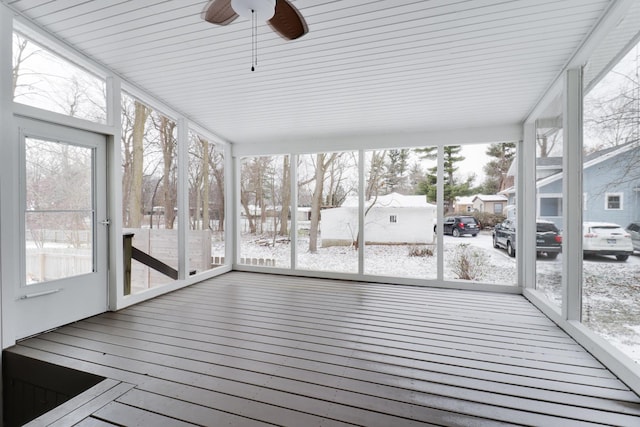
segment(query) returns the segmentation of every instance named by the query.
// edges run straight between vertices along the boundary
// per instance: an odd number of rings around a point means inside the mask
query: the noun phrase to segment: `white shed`
[[[366,244],[425,244],[433,242],[433,224],[436,217],[436,206],[427,202],[425,195],[415,195],[407,196],[396,193],[392,193],[366,202],[365,211],[373,202],[373,206],[365,216],[365,231],[364,235]],[[323,210],[321,214],[321,238],[323,247],[345,245],[350,245],[357,239],[358,231],[358,197],[350,197],[340,207],[331,209]]]

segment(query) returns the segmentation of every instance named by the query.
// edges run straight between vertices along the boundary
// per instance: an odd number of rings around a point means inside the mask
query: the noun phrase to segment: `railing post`
[[[130,295],[131,291],[131,271],[132,249],[132,241],[135,233],[125,233],[123,236],[123,247],[124,269],[124,287],[123,291],[124,295]]]

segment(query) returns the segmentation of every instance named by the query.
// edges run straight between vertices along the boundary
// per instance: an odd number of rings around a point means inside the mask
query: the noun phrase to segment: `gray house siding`
[[[585,198],[583,216],[583,221],[599,221],[616,223],[624,227],[632,221],[640,219],[640,170],[629,167],[630,161],[637,161],[636,154],[631,154],[639,149],[635,149],[620,154],[591,164],[588,162],[583,174],[583,186]],[[562,193],[562,176],[558,174],[557,179],[549,181],[538,187],[538,217],[552,221],[561,229],[562,225],[561,197],[554,197]],[[606,201],[610,202],[609,207]]]
[[[583,179],[586,199],[583,217],[584,221],[600,221],[613,222],[625,226],[631,221],[639,219],[640,205],[639,197],[640,195],[636,189],[640,189],[640,170],[629,169],[627,163],[631,157],[623,155],[612,157],[585,170]],[[620,208],[607,208],[607,199],[611,197],[619,197]]]

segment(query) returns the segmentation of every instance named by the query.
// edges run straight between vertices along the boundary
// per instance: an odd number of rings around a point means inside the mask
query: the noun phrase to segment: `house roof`
[[[417,208],[415,207],[424,208],[435,209],[435,205],[428,203],[425,195],[404,195],[394,192],[389,194],[380,196],[366,201],[365,207],[371,206],[371,203],[375,202],[375,207],[384,208]],[[358,196],[349,196],[341,206],[342,207],[358,207]]]
[[[455,202],[456,205],[469,205],[473,203],[473,198],[474,200],[475,196],[458,196],[460,197],[456,197]]]
[[[207,1],[166,0],[98,1],[0,0],[4,4],[64,43],[131,83],[130,90],[140,89],[226,141],[253,146],[275,144],[343,140],[360,137],[369,142],[373,136],[392,141],[421,132],[441,132],[451,138],[451,130],[467,130],[471,138],[490,140],[519,128],[610,7],[618,5],[607,0],[418,1],[414,0],[375,1],[365,0],[297,0],[292,2],[306,19],[310,32],[296,41],[284,41],[265,24],[258,25],[258,64],[255,72],[251,72],[251,28],[248,21],[240,18],[226,26],[216,26],[203,21],[199,16]]]
[[[476,195],[473,199],[474,203],[476,199],[478,199],[483,202],[503,202],[508,200],[507,196],[497,194],[499,195]]]
[[[603,149],[584,156],[583,163],[583,168],[587,169],[615,156],[621,155],[633,149],[640,149],[640,141],[635,140],[624,144]],[[538,180],[536,185],[539,187],[553,182],[562,179],[562,169],[559,172],[544,178]]]

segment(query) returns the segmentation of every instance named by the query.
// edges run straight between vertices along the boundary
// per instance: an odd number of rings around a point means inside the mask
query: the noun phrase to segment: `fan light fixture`
[[[276,0],[231,0],[231,6],[237,14],[244,18],[251,19],[254,13],[259,20],[264,21],[270,20],[275,15],[275,10]]]
[[[208,0],[201,14],[202,19],[213,24],[226,26],[240,16],[251,20],[252,60],[251,70],[254,71],[257,64],[257,42],[258,20],[267,22],[270,28],[286,40],[294,40],[300,38],[308,32],[308,27],[303,17],[297,8],[292,5],[288,0]]]

